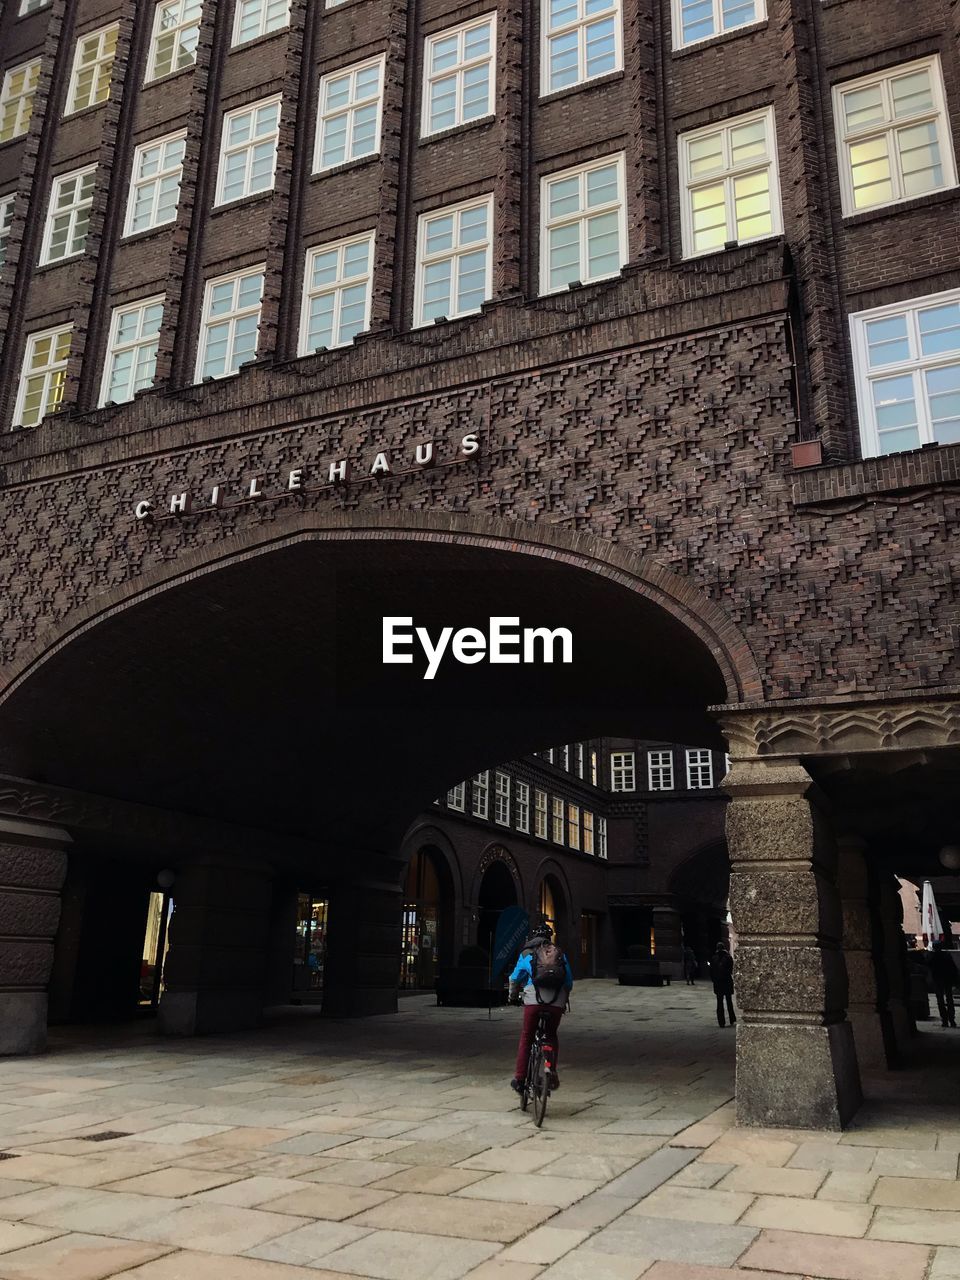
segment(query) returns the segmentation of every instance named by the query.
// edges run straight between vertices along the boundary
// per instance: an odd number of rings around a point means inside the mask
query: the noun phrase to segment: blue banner
[[[494,978],[499,977],[505,967],[518,953],[522,944],[526,937],[529,926],[529,917],[527,912],[519,906],[511,906],[501,911],[497,924],[494,941],[491,972]]]

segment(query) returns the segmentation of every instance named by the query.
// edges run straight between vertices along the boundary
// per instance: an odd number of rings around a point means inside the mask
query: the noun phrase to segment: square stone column
[[[46,1047],[48,996],[48,986],[54,958],[54,943],[61,911],[60,892],[66,873],[70,835],[60,828],[0,815],[0,1055],[39,1053]]]
[[[820,807],[811,777],[799,762],[736,760],[722,785],[731,797],[726,823],[731,866],[730,906],[737,937],[735,977],[739,1014],[737,1042],[737,1113],[740,1124],[837,1130],[850,1119],[863,1100],[852,1027],[845,1017],[849,989],[842,948],[842,909],[836,885],[836,848],[828,821]]]
[[[896,1057],[896,1042],[892,1023],[887,1009],[882,1009],[877,986],[875,952],[878,929],[864,841],[856,835],[844,834],[838,837],[838,889],[841,897],[843,917],[843,946],[849,985],[847,1017],[852,1026],[859,1064],[862,1070],[885,1068],[894,1064]]]
[[[388,882],[364,880],[359,882],[335,886],[331,893],[324,977],[322,1014],[331,1017],[347,1017],[396,1012],[399,977],[402,917],[402,892],[399,886]]]
[[[655,905],[653,909],[653,921],[656,956],[661,972],[677,980],[683,976],[682,943],[682,921],[679,912],[671,906]]]

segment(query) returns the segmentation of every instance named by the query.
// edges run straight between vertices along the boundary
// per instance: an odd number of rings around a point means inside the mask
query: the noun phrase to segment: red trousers
[[[552,1058],[554,1069],[557,1068],[559,1052],[558,1031],[559,1025],[565,1009],[561,1006],[532,1004],[523,1006],[523,1021],[516,1062],[515,1078],[522,1079],[526,1076],[528,1056],[541,1011],[546,1015],[548,1040],[553,1046]]]

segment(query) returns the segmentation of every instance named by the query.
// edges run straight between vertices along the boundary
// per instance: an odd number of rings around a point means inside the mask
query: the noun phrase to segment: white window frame
[[[595,816],[593,812],[584,808],[582,812],[583,828],[583,852],[591,855],[595,855]]]
[[[571,744],[565,744],[562,749],[562,758],[563,762],[562,767],[566,772],[570,772],[571,768]]]
[[[684,28],[682,6],[682,0],[672,0],[672,49],[691,48],[724,35],[730,35],[748,32],[767,20],[766,0],[754,0],[757,12],[755,17],[748,22],[728,27],[723,26],[723,0],[712,0],[714,27],[713,31],[708,35],[689,40],[684,40]]]
[[[497,14],[494,10],[462,24],[426,36],[424,42],[421,129],[421,138],[433,137],[459,127],[477,124],[494,116],[496,109]],[[488,63],[488,98],[487,111],[469,120],[463,118],[464,79],[467,70]],[[434,127],[430,119],[431,87],[435,80],[443,80],[456,77],[456,96],[455,119],[453,124]],[[464,60],[465,38],[468,31],[490,24],[490,53],[483,57]],[[458,38],[458,60],[454,65],[431,75],[431,66],[434,44],[454,37]]]
[[[16,196],[15,191],[0,197],[0,269],[3,265],[6,257],[6,245],[11,233],[13,221]]]
[[[447,808],[460,812],[465,812],[466,782],[460,782],[446,792]]]
[[[218,375],[204,375],[203,370],[211,328],[228,321],[230,327],[229,345],[232,352],[235,340],[235,326],[237,320],[253,312],[253,308],[249,307],[229,312],[214,318],[209,315],[209,307],[214,287],[229,282],[235,283],[245,277],[259,274],[265,277],[266,267],[264,262],[240,270],[205,280],[202,305],[200,335],[196,363],[195,382],[200,383],[207,377],[216,379],[233,376],[240,370],[229,369]],[[254,350],[254,359],[259,342],[259,325],[262,312],[262,287],[261,296],[256,309],[258,320],[258,332],[257,345]]]
[[[320,78],[318,94],[318,107],[313,166],[313,173],[329,172],[351,163],[369,160],[379,155],[382,147],[383,119],[383,104],[385,81],[385,53],[324,73]],[[375,134],[376,144],[373,150],[359,155],[352,155],[352,118],[359,107],[368,105],[371,100],[354,101],[357,73],[374,66],[379,68]],[[348,132],[349,143],[343,159],[325,165],[322,160],[324,133],[327,120],[345,114],[349,115]],[[328,109],[325,100],[330,82],[347,77],[351,78],[350,100],[346,106]]]
[[[632,751],[610,752],[611,792],[634,792],[636,788],[636,754]]]
[[[282,116],[282,95],[276,94],[227,112],[222,116],[215,201],[215,207],[223,207],[254,196],[262,196],[275,188],[279,135]],[[265,134],[240,144],[229,145],[228,138],[230,121],[242,116],[254,114],[262,109],[276,105],[277,109],[276,127],[273,135]],[[251,165],[253,149],[267,141],[272,136],[273,142],[271,176],[269,185],[254,191],[249,190]],[[240,195],[225,197],[224,193],[227,156],[246,151],[244,176],[244,190]]]
[[[592,15],[586,14],[586,0],[577,0],[577,18],[554,31],[550,29],[550,0],[541,0],[540,13],[540,98],[571,91],[609,75],[614,75],[623,70],[623,9],[622,0],[613,0],[610,11]],[[594,75],[586,75],[586,28],[610,17],[614,18],[615,51],[615,66]],[[577,31],[578,77],[573,82],[553,88],[550,82],[550,40],[571,31]]]
[[[485,770],[473,776],[471,792],[471,811],[473,816],[481,819],[488,820],[489,814],[489,770]]]
[[[585,773],[585,752],[583,743],[575,743],[575,749],[576,769],[577,775],[580,779],[584,779]]]
[[[185,8],[189,0],[178,0],[180,7],[178,21],[170,28],[160,31],[161,11],[170,5],[171,0],[158,0],[155,8],[151,33],[147,66],[144,83],[148,84],[185,71],[196,64],[196,49],[190,60],[181,66],[174,65],[167,71],[160,73],[156,68],[158,39],[163,35],[175,35],[173,61],[175,65],[182,45],[182,36],[184,32],[195,29],[199,30],[202,14],[188,20],[184,18]]]
[[[52,181],[44,228],[39,265],[46,265],[68,261],[83,254],[89,232],[89,211],[92,210],[94,191],[91,191],[89,202],[78,203],[68,207],[68,210],[56,211],[56,204],[60,190],[66,183],[81,180],[88,175],[95,174],[97,167],[95,163],[80,169],[57,175]],[[55,258],[50,257],[52,243],[54,218],[68,212],[70,230],[67,240],[68,247],[73,238],[78,216],[82,209],[88,210],[87,229],[84,235],[84,243],[79,249],[65,253]]]
[[[564,839],[566,832],[566,822],[565,803],[562,797],[552,795],[550,814],[551,818],[550,829],[552,842],[564,847]]]
[[[689,790],[704,790],[713,788],[713,761],[712,752],[707,749],[686,749],[686,760],[687,786]],[[702,781],[705,775],[707,781]],[[703,770],[707,771],[704,776]]]
[[[278,25],[267,28],[270,0],[236,0],[234,22],[231,43],[231,47],[240,47],[255,40],[282,30],[290,25],[291,5],[291,0],[283,0],[285,7],[285,20]],[[246,8],[252,5],[259,5],[256,34],[241,38],[242,19]]]
[[[595,749],[591,749],[590,756],[590,777],[591,785],[595,787],[599,786],[599,766],[598,751]]]
[[[504,772],[495,771],[494,820],[498,825],[510,827],[510,799],[511,793],[510,776]]]
[[[566,819],[567,847],[579,851],[581,847],[581,836],[580,825],[581,811],[579,805],[568,802],[566,808]]]
[[[32,13],[37,12],[49,6],[53,0],[20,0],[19,11],[19,16],[25,16]]]
[[[913,378],[915,403],[917,407],[919,439],[915,449],[934,442],[933,427],[923,373],[929,369],[960,362],[960,351],[951,351],[928,357],[920,355],[919,314],[926,309],[960,302],[960,289],[954,289],[852,314],[850,318],[851,335],[861,446],[864,456],[894,456],[882,455],[871,386],[873,381],[889,377],[909,375]],[[872,321],[898,315],[907,316],[907,334],[912,353],[908,360],[889,364],[870,369],[868,361],[867,326]]]
[[[435,209],[418,215],[415,275],[414,327],[419,328],[435,323],[435,319],[424,319],[423,314],[424,277],[426,268],[430,263],[448,258],[453,259],[452,280],[457,260],[462,256],[477,252],[482,243],[485,251],[485,278],[483,303],[491,299],[493,285],[494,198],[492,194]],[[458,229],[453,248],[425,259],[427,227],[431,220],[451,215],[455,218]],[[485,242],[474,242],[462,246],[459,242],[460,217],[463,213],[486,205],[487,213],[487,237]],[[479,313],[480,307],[459,311],[453,306],[455,289],[452,282],[451,306],[446,315],[447,321]]]
[[[115,32],[119,39],[119,23],[113,22],[103,27],[82,33],[76,39],[72,67],[64,112],[65,117],[81,111],[103,106],[110,98],[110,81],[107,86],[107,96],[100,102],[88,102],[79,107],[76,103],[80,70],[88,70],[91,65],[94,69],[94,85],[99,78],[99,68],[109,61],[111,68],[111,81],[113,64],[115,60],[117,44],[109,55],[102,53],[106,39],[111,32]],[[82,49],[86,43],[95,39],[98,43],[99,52],[92,64],[81,65],[80,61]]]
[[[516,829],[520,832],[530,834],[530,786],[526,783],[517,779],[515,786],[515,801]]]
[[[673,750],[651,750],[648,754],[648,790],[653,791],[672,791],[675,785]]]
[[[600,815],[597,820],[597,857],[606,859],[608,855],[608,842],[607,817]]]
[[[5,142],[10,142],[27,134],[32,116],[34,100],[41,67],[41,58],[35,58],[7,68],[0,85],[0,118],[9,104],[16,103],[15,122],[14,130]],[[13,77],[23,73],[23,90],[15,95],[12,91]]]
[[[159,338],[159,329],[156,339],[146,339],[141,336],[120,346],[117,337],[120,324],[123,317],[132,312],[140,312],[140,326],[142,326],[145,309],[158,305],[163,309],[165,296],[162,294],[114,307],[111,316],[108,344],[101,383],[100,406],[106,405],[111,398],[110,387],[113,361],[122,351],[131,350],[135,352],[152,344],[157,345]],[[155,377],[156,350],[154,356],[154,375],[149,385],[153,385]],[[116,403],[129,402],[135,392],[123,400]]]
[[[629,248],[627,222],[625,152],[617,152],[585,164],[542,175],[540,183],[540,294],[544,296],[565,292],[572,282],[550,286],[549,233],[554,227],[574,222],[580,223],[579,257],[580,261],[579,283],[584,284],[607,279],[615,279],[629,260]],[[619,262],[616,272],[593,276],[587,274],[587,224],[592,218],[615,210],[618,214]],[[615,164],[617,171],[618,199],[616,205],[608,204],[590,209],[586,207],[586,175],[593,170],[610,167]],[[575,176],[581,178],[581,208],[575,215],[562,215],[554,219],[549,217],[549,185],[556,181],[568,179]]]
[[[758,243],[783,234],[783,220],[775,110],[772,104],[763,109],[724,119],[708,126],[682,133],[678,135],[681,208],[681,223],[683,258],[688,259],[723,252],[726,244],[736,238],[737,228],[733,189],[737,177],[763,170],[767,170],[771,215],[771,230],[759,236],[737,241],[737,245]],[[719,184],[723,185],[726,226],[726,237],[724,245],[695,249],[692,198],[693,189]],[[765,162],[756,161],[734,169],[729,160],[729,140],[731,130],[757,120],[764,120],[767,143],[767,156]],[[689,169],[689,144],[705,136],[721,133],[725,166],[708,177],[691,179]]]
[[[65,359],[51,363],[40,370],[29,370],[31,355],[37,344],[46,338],[50,338],[55,346],[57,338],[64,334],[70,334],[72,343],[72,323],[27,334],[14,414],[12,421],[12,429],[35,429],[49,413],[58,411],[50,410],[47,406],[50,390],[58,374],[64,374],[59,386],[63,387],[70,356],[69,348]],[[27,393],[27,378],[43,376],[43,400],[44,412],[36,423],[24,425],[22,421]]]
[[[888,67],[883,71],[834,84],[832,94],[843,217],[849,217],[913,200],[920,199],[957,186],[957,173],[950,118],[947,106],[940,56],[932,56]],[[943,185],[919,195],[903,194],[899,151],[892,137],[898,129],[915,125],[925,121],[935,122],[944,180]],[[848,154],[848,142],[864,140],[879,135],[886,136],[894,199],[857,208],[855,201],[852,171]],[[934,107],[932,111],[897,120],[892,115],[890,82],[923,69],[929,70]],[[845,132],[843,98],[845,94],[877,83],[881,85],[884,104],[887,109],[885,120],[849,135]]]
[[[165,151],[168,146],[186,140],[187,133],[185,129],[144,142],[137,146],[134,151],[123,233],[124,237],[144,234],[159,227],[171,225],[176,219],[182,183],[183,158],[177,166],[162,167],[154,174],[147,177],[138,177],[138,170],[146,153],[161,147]],[[173,217],[159,222],[156,217],[160,184],[164,178],[178,171],[180,175],[178,182],[178,197]],[[147,226],[134,229],[133,222],[136,206],[136,194],[139,188],[154,185],[151,219]],[[161,165],[165,162],[162,154]]]
[[[309,332],[311,301],[326,294],[334,294],[334,336],[339,332],[344,290],[363,282],[366,286],[363,332],[369,329],[372,303],[372,285],[375,249],[375,231],[369,231],[326,244],[313,246],[307,250],[305,262],[299,345],[298,349],[300,357],[312,354],[319,349],[309,346]],[[338,274],[335,281],[316,287],[310,285],[314,259],[319,255],[336,251],[338,258]],[[368,265],[366,273],[361,276],[342,276],[346,251],[351,246],[362,242],[368,243]],[[328,349],[349,346],[354,342],[352,338],[345,342],[332,340],[328,345]]]
[[[534,813],[534,834],[539,838],[547,840],[549,836],[549,824],[548,799],[546,791],[535,788],[534,797],[535,804]]]

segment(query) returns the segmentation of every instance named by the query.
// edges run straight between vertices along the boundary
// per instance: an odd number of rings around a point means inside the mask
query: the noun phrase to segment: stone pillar
[[[731,798],[726,820],[731,867],[730,904],[737,937],[735,976],[739,1014],[737,1045],[737,1113],[740,1124],[837,1130],[850,1119],[863,1100],[852,1027],[846,1020],[847,978],[841,946],[842,912],[836,885],[836,847],[816,798],[811,777],[798,762],[765,763],[754,759],[735,761],[723,785]]]
[[[266,866],[213,855],[179,869],[172,891],[174,910],[169,933],[170,948],[164,970],[164,988],[159,1007],[159,1029],[164,1034],[184,1036],[250,1028],[259,1023],[264,1005],[271,901],[271,874]]]
[[[295,884],[277,883],[273,888],[270,916],[265,1000],[268,1005],[290,1003],[293,986],[294,964],[297,935],[298,892]]]
[[[61,909],[60,891],[66,874],[69,834],[60,828],[0,815],[0,1055],[40,1053],[46,1046],[49,981],[54,959],[54,945]]]
[[[838,838],[838,888],[841,898],[843,918],[843,947],[849,986],[847,1018],[853,1029],[858,1061],[862,1070],[884,1068],[893,1063],[897,1050],[889,1013],[881,1016],[874,957],[874,915],[871,902],[870,882],[863,840],[853,835],[844,835]]]
[[[879,925],[876,953],[876,968],[881,1006],[886,1012],[898,1050],[904,1048],[916,1033],[916,1024],[909,1011],[909,979],[903,930],[902,904],[896,880],[891,875],[880,875],[877,885]]]
[[[399,975],[402,913],[402,891],[398,885],[375,880],[334,886],[330,900],[322,1011],[324,1016],[345,1017],[396,1012]]]
[[[656,956],[661,972],[675,979],[683,977],[682,948],[682,923],[680,914],[673,906],[655,905],[653,909],[653,921]]]

